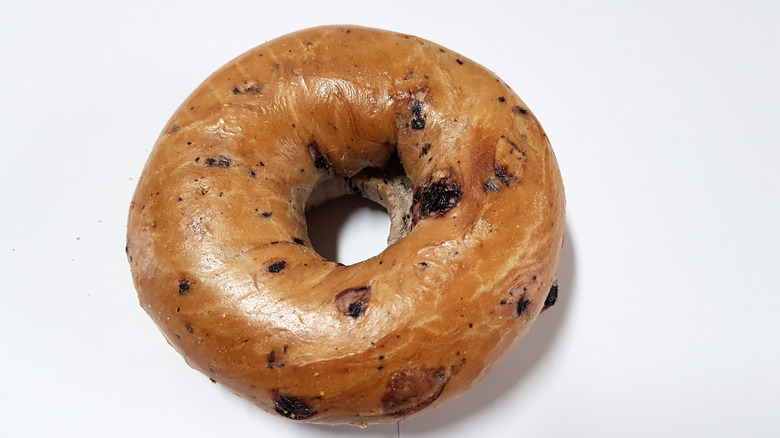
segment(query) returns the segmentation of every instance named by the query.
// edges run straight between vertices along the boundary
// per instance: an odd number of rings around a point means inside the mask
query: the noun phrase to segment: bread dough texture
[[[214,73],[175,112],[152,151],[130,206],[126,251],[140,302],[170,343],[192,367],[269,412],[299,421],[361,424],[397,421],[457,397],[481,378],[555,298],[558,263],[564,238],[564,190],[558,166],[544,129],[521,99],[498,76],[467,58],[431,42],[413,36],[360,27],[330,26],[304,30],[272,40],[243,54]],[[348,266],[324,259],[313,249],[307,236],[306,207],[347,192],[363,194],[387,207],[393,223],[389,246],[376,257]]]

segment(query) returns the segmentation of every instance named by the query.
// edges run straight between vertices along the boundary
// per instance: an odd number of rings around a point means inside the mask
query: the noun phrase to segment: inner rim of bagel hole
[[[386,248],[391,223],[389,214],[384,207],[368,199],[358,195],[346,195],[329,200],[318,206],[311,208],[306,214],[306,218],[309,238],[314,249],[323,257],[329,260],[347,265],[355,264],[375,256],[380,253]]]

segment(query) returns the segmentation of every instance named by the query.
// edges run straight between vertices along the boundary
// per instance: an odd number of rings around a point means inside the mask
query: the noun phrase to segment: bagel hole
[[[389,215],[385,208],[370,200],[357,195],[346,195],[338,198],[329,200],[318,206],[312,207],[306,214],[307,226],[309,238],[314,249],[323,257],[329,260],[347,265],[355,264],[375,256],[386,248],[391,223]]]

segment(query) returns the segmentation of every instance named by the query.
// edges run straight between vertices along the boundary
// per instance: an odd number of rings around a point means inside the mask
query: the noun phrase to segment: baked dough
[[[189,365],[267,411],[300,421],[359,424],[393,422],[458,396],[480,379],[557,296],[556,274],[564,236],[564,190],[556,160],[544,130],[529,109],[499,77],[464,56],[417,37],[368,28],[331,26],[304,30],[270,41],[238,57],[212,75],[176,111],[155,145],[141,177],[130,208],[126,250],[141,305]],[[377,256],[348,267],[320,257],[307,239],[306,207],[349,192],[362,194],[386,206],[392,219],[390,245]]]

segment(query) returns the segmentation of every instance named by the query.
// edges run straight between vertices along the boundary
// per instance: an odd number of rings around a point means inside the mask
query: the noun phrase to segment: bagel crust
[[[360,27],[330,26],[303,30],[268,42],[236,58],[208,78],[176,111],[156,143],[140,179],[130,207],[126,251],[141,304],[171,344],[193,368],[269,412],[303,422],[364,424],[397,421],[457,397],[481,378],[557,296],[557,269],[564,237],[565,197],[557,161],[543,128],[521,99],[496,75],[467,58],[431,42],[413,36]],[[387,207],[391,220],[390,246],[373,258],[348,266],[324,259],[312,248],[307,233],[305,208],[348,192],[361,194]]]

